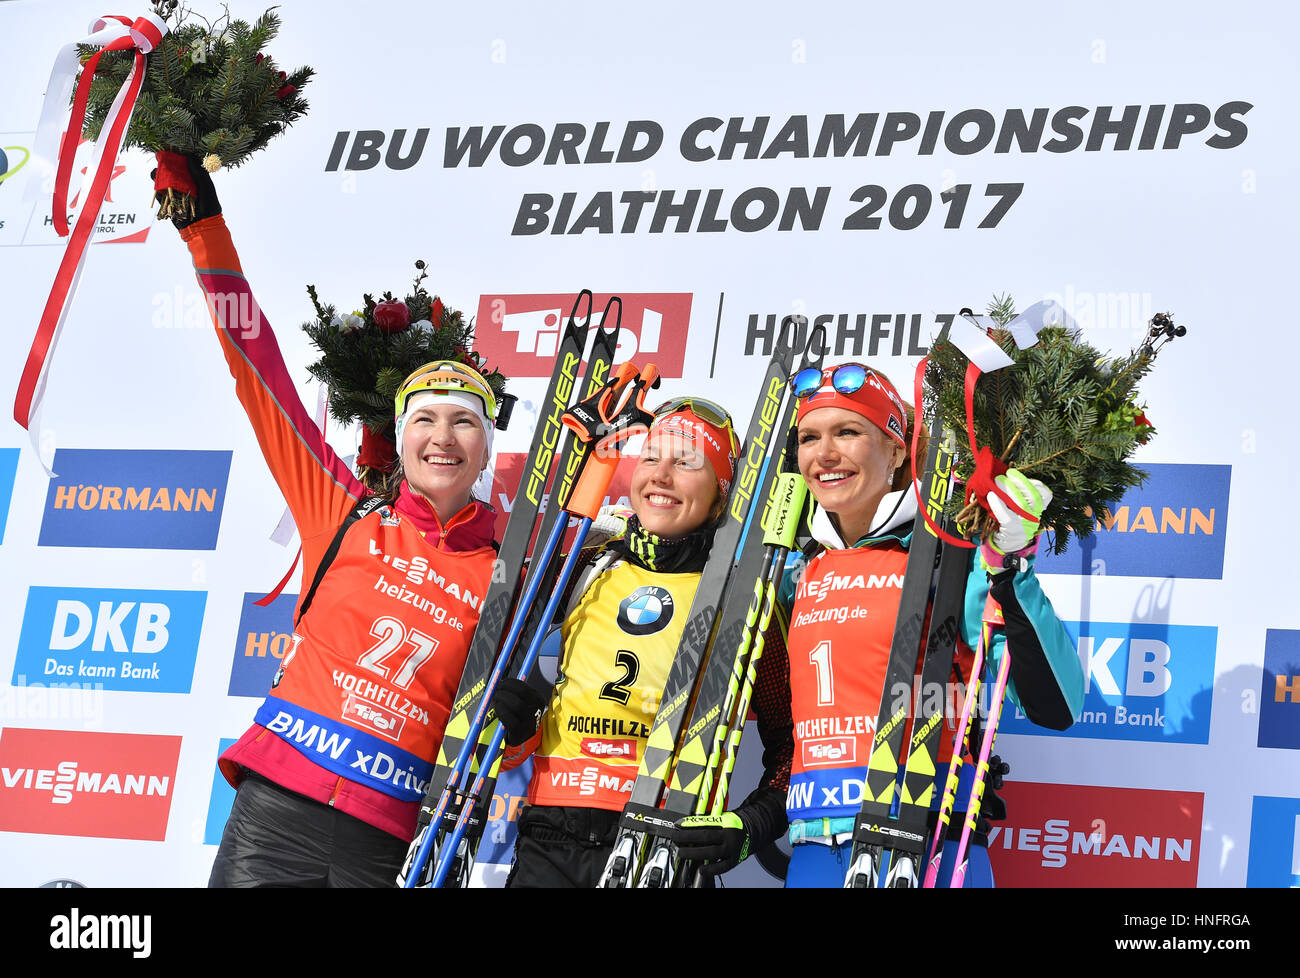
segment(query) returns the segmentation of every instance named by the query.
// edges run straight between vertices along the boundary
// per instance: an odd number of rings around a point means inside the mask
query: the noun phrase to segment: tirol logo
[[[8,513],[13,490],[19,453],[19,448],[0,448],[0,544],[3,544]]]
[[[1269,629],[1266,634],[1258,736],[1258,747],[1300,749],[1300,630]]]
[[[13,683],[20,686],[38,679],[48,685],[145,692],[190,693],[206,600],[206,592],[36,587],[29,588],[14,668]]]
[[[293,616],[298,598],[297,594],[280,594],[267,606],[258,606],[261,595],[245,592],[236,637],[228,690],[229,695],[263,697],[271,687],[272,680],[291,644],[293,629]]]
[[[1150,623],[1062,622],[1077,648],[1085,676],[1085,698],[1080,718],[1066,731],[1054,731],[1035,725],[1009,701],[1004,706],[1000,728],[1009,733],[1059,737],[1208,744],[1218,629],[1212,626],[1171,625]]]
[[[617,620],[619,628],[627,634],[642,636],[652,634],[662,630],[672,621],[674,610],[674,602],[671,594],[665,588],[649,585],[640,587],[620,602]]]
[[[34,196],[29,192],[32,182],[43,183],[48,177],[32,160],[33,132],[0,133],[0,245],[21,245],[62,244],[67,240],[59,237],[53,226],[48,188]],[[154,216],[144,202],[152,199],[152,180],[149,175],[154,163],[152,155],[137,151],[124,151],[111,168],[106,196],[91,238],[92,243],[139,243],[146,240]],[[94,144],[84,138],[78,145],[72,166],[68,205],[70,225],[77,217],[82,198],[80,188],[88,166],[92,165]]]
[[[496,458],[493,480],[492,496],[490,502],[496,513],[494,537],[498,540],[502,538],[522,479],[527,471],[527,453],[499,453]],[[629,501],[631,474],[638,461],[634,458],[624,458],[619,462],[605,498],[605,504],[627,506]],[[549,503],[549,493],[542,496],[542,513]]]
[[[1255,796],[1253,800],[1246,885],[1250,887],[1300,887],[1300,798],[1264,796]]]
[[[802,741],[804,769],[820,765],[847,765],[856,763],[856,740],[852,737],[828,737]]]
[[[96,450],[57,449],[53,464],[57,476],[50,480],[38,543],[43,546],[93,547],[143,549],[215,549],[232,455],[230,451]]]
[[[633,762],[637,760],[637,741],[632,739],[614,740],[608,740],[592,738],[583,738],[580,743],[580,749],[582,753],[597,759],[613,761],[626,761]]]
[[[566,294],[525,295],[482,295],[475,324],[475,350],[511,378],[550,377],[560,340],[577,296]],[[623,294],[621,326],[614,364],[634,360],[637,364],[654,363],[664,378],[681,378],[692,302],[692,293]],[[594,300],[589,348],[610,295],[599,295]]]
[[[1231,465],[1144,464],[1149,478],[1144,486],[1130,490],[1110,511],[1096,514],[1093,535],[1083,540],[1071,539],[1066,553],[1055,556],[1044,546],[1037,561],[1037,571],[1044,573],[1222,579],[1231,474]]]
[[[0,831],[160,841],[165,838],[181,741],[179,736],[100,733],[7,727],[0,732]]]
[[[380,705],[366,701],[352,692],[346,699],[342,713],[343,719],[399,743],[406,718]]]
[[[999,887],[1196,887],[1204,796],[1201,792],[1171,791],[1006,781],[999,793],[1006,801],[1008,818],[993,825],[987,845],[994,875]]]

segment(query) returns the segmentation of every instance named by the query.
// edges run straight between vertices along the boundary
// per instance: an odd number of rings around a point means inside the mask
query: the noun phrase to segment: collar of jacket
[[[469,551],[492,545],[495,526],[495,511],[486,503],[473,499],[443,526],[428,500],[412,490],[407,482],[403,481],[393,506],[396,511],[410,520],[424,534],[427,541],[439,549],[454,552]]]
[[[912,524],[917,512],[915,493],[909,488],[885,494],[878,506],[872,525],[879,528],[858,540],[852,548],[868,546],[891,540],[897,542],[905,548],[909,546],[912,532]],[[810,533],[814,539],[828,549],[840,550],[851,549],[842,539],[829,514],[819,506],[815,505],[810,522]]]

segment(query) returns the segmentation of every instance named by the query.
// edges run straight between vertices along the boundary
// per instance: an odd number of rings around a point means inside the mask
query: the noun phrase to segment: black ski
[[[659,808],[670,773],[685,784],[697,779],[707,760],[707,750],[679,756],[678,746],[705,655],[713,635],[720,605],[732,577],[737,548],[755,498],[763,499],[765,483],[762,477],[774,443],[783,444],[792,406],[785,406],[795,351],[787,329],[778,337],[743,444],[745,454],[738,469],[723,523],[716,532],[708,560],[704,568],[678,648],[665,683],[659,709],[649,735],[629,802],[624,807],[619,833],[599,886],[617,889],[641,884],[643,874],[647,886],[669,885],[672,869],[671,850],[656,851],[657,864],[642,871],[648,835],[663,839],[679,815],[690,813],[690,806],[675,815]],[[710,691],[717,701],[703,708],[716,721],[726,689],[726,674],[719,689]],[[761,533],[755,527],[750,534],[761,552]]]
[[[459,803],[447,804],[444,794],[451,776],[459,773],[453,769],[479,706],[521,583],[523,563],[533,535],[548,478],[564,430],[560,419],[578,391],[577,377],[590,330],[593,295],[588,289],[578,295],[559,343],[556,362],[543,399],[545,417],[536,426],[519,487],[495,563],[492,580],[480,608],[480,615],[417,823],[417,830],[397,881],[400,886],[428,885],[428,873],[434,863],[436,840],[442,835],[448,815],[454,825]],[[588,312],[581,322],[576,318],[585,298]],[[440,825],[431,825],[440,806],[443,810]]]
[[[565,430],[556,454],[560,460],[554,471],[542,514],[542,519],[535,541],[548,539],[561,512],[566,506],[590,446],[574,438]],[[609,378],[621,324],[622,300],[612,296],[602,315],[584,375],[580,400],[592,397],[601,389]],[[448,878],[448,886],[467,879],[484,832],[502,757],[498,754],[479,794],[465,836],[460,857],[464,862]],[[516,644],[515,657],[521,658],[539,627],[548,628],[550,624],[540,622],[551,582],[556,579],[563,557],[562,548],[558,548],[546,568],[530,567],[527,575],[542,574],[541,589]],[[477,773],[496,726],[494,714],[490,713],[481,733],[467,782]],[[444,833],[454,824],[454,814],[444,818]],[[513,663],[507,670],[507,675],[515,675]],[[523,584],[526,589],[529,577],[525,576]]]
[[[956,650],[969,556],[966,549],[943,544],[926,521],[926,515],[951,535],[955,532],[950,520],[944,520],[943,507],[954,485],[955,442],[952,430],[933,430],[921,481],[922,506],[914,519],[900,603],[882,688],[881,702],[862,802],[853,833],[854,844],[845,883],[848,888],[876,887],[885,852],[892,853],[887,885],[902,888],[918,886],[919,868],[924,864],[928,813],[935,779],[938,736],[944,725],[944,695],[932,695],[946,683]],[[901,750],[914,700],[924,711],[915,717],[897,813],[893,811],[894,793],[903,756]],[[914,689],[917,662],[923,652],[919,697]],[[928,608],[931,616],[929,632],[922,634]],[[934,342],[946,340],[948,328],[946,324]],[[916,419],[921,418],[923,405],[917,404]]]

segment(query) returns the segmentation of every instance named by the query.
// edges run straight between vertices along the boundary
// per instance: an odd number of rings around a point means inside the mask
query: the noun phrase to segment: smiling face
[[[428,500],[441,520],[447,521],[469,503],[472,488],[489,461],[488,442],[482,421],[473,411],[455,403],[432,403],[413,410],[406,422],[402,440],[402,464],[409,487]]]
[[[829,407],[810,411],[798,424],[798,455],[800,471],[819,505],[836,516],[846,543],[854,543],[868,531],[881,499],[889,490],[894,469],[903,461],[904,449],[862,415],[843,408]]]
[[[703,453],[677,435],[659,431],[648,437],[631,479],[630,502],[644,529],[661,537],[679,538],[705,525],[716,515],[720,494],[716,475]]]

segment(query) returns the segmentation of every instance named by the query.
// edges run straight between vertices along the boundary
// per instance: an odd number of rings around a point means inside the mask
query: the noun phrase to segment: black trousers
[[[529,806],[520,814],[514,861],[505,885],[510,888],[595,888],[613,848],[621,812],[596,809],[546,806]]]
[[[356,818],[291,791],[250,771],[239,786],[208,882],[209,887],[394,887],[409,844]]]

